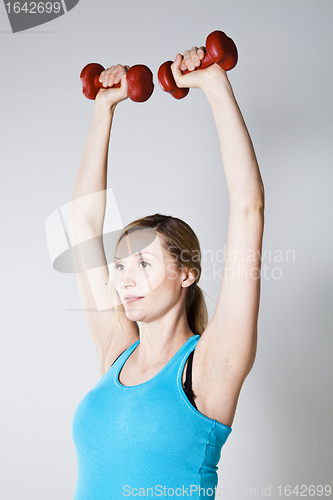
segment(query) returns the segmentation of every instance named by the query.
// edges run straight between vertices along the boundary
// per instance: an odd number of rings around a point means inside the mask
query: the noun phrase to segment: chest
[[[83,450],[90,449],[92,454],[100,454],[102,449],[108,455],[110,450],[118,457],[125,450],[130,450],[132,455],[141,461],[147,456],[151,455],[153,449],[156,449],[156,459],[162,460],[158,450],[163,450],[163,456],[173,457],[179,455],[179,449],[183,450],[179,466],[184,459],[191,455],[190,449],[196,448],[199,455],[201,451],[197,447],[196,439],[198,430],[196,418],[184,403],[182,396],[179,392],[176,384],[172,383],[169,377],[160,376],[146,384],[142,382],[128,386],[121,385],[121,377],[118,376],[118,384],[115,382],[117,378],[117,369],[113,374],[102,379],[85,397],[77,408],[73,422],[73,436],[78,448]],[[211,424],[207,422],[200,422],[205,438],[209,435]],[[194,421],[191,428],[191,417]]]
[[[133,386],[145,383],[146,382],[156,376],[168,363],[169,359],[163,361],[155,364],[148,369],[144,371],[140,371],[137,367],[131,360],[130,357],[123,366],[120,371],[118,375],[118,380],[122,385],[127,386]],[[187,366],[188,362],[186,360],[182,373],[181,381],[183,386],[186,379],[186,374]]]

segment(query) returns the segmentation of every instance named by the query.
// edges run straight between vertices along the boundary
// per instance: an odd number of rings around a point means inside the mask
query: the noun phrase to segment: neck
[[[189,327],[187,320],[185,311],[181,314],[177,314],[170,312],[152,323],[139,322],[139,327],[140,343],[137,349],[135,349],[136,354],[135,358],[135,362],[142,370],[146,369],[155,364],[161,363],[165,364],[181,347],[193,334]]]

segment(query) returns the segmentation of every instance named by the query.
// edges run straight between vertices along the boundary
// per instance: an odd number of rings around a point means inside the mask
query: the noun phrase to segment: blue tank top
[[[217,471],[222,447],[231,432],[231,428],[200,413],[189,401],[182,386],[182,374],[185,363],[189,355],[195,348],[200,336],[194,334],[183,345],[165,366],[150,380],[135,386],[124,386],[119,381],[119,373],[127,359],[141,341],[136,342],[120,355],[111,367],[79,404],[73,418],[72,433],[77,455],[78,474],[74,500],[118,500],[132,496],[187,498],[197,499],[207,497],[214,499],[218,480]]]

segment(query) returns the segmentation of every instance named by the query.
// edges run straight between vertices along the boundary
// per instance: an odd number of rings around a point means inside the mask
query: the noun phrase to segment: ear
[[[187,287],[191,286],[194,282],[196,278],[194,273],[190,270],[185,268],[183,268],[182,274],[182,287],[186,288]]]

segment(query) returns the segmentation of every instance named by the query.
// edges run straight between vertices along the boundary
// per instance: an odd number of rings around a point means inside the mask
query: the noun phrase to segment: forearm
[[[232,88],[226,76],[221,73],[221,77],[207,81],[203,87],[205,93],[211,106],[219,137],[222,157],[229,193],[230,207],[255,206],[262,204],[262,209],[264,205],[264,191],[263,184],[253,145],[239,107],[234,96]]]
[[[95,106],[95,110],[82,158],[80,163],[73,191],[70,215],[70,222],[73,224],[84,222],[92,223],[97,226],[103,224],[105,214],[106,200],[107,173],[108,149],[112,122],[113,120],[114,106],[110,107],[96,101]]]

